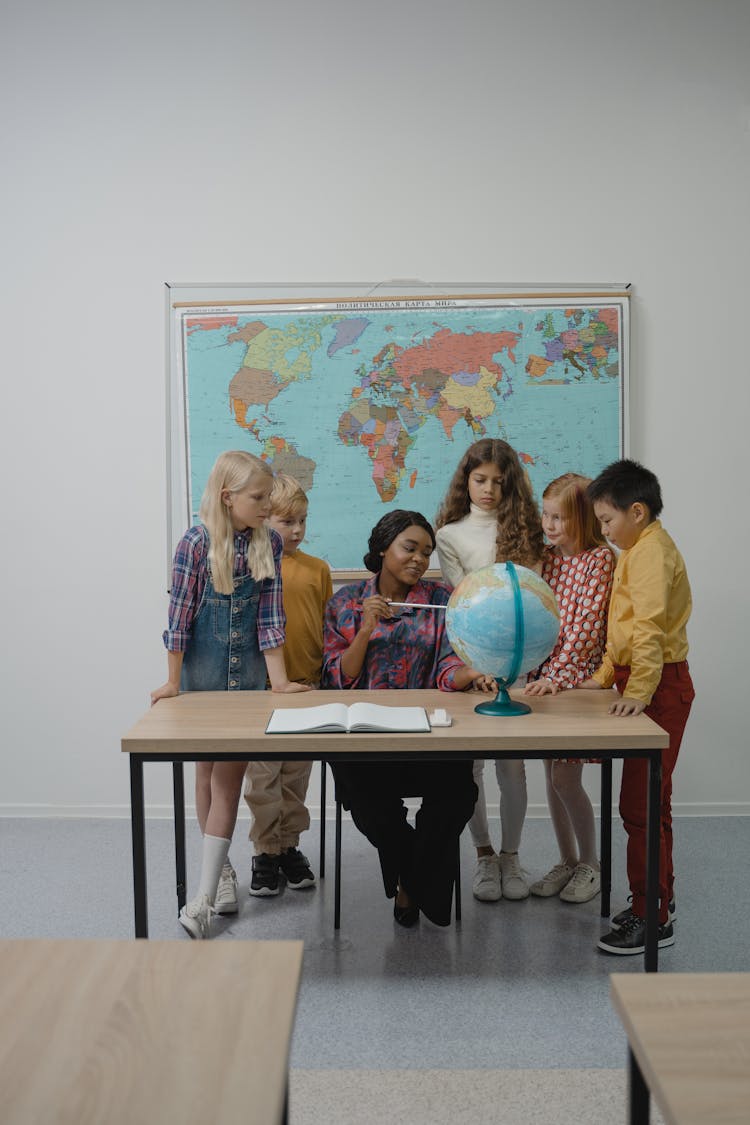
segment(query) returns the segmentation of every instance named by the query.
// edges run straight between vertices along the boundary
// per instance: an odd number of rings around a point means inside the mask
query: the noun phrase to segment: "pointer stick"
[[[440,610],[448,609],[446,605],[425,603],[416,603],[389,601],[389,606],[398,607],[418,608]]]

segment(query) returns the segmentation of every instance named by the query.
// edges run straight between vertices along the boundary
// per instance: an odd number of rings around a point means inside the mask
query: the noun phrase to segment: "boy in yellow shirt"
[[[621,551],[616,567],[609,609],[606,651],[602,664],[582,688],[617,688],[620,698],[609,708],[612,715],[627,716],[644,712],[669,734],[669,747],[662,751],[662,763],[659,889],[660,897],[658,946],[674,945],[674,886],[671,803],[672,777],[694,693],[686,658],[688,650],[686,627],[693,603],[684,560],[658,518],[663,507],[658,477],[633,460],[622,460],[609,465],[589,486],[588,492],[604,535]],[[611,919],[611,929],[597,944],[604,952],[623,955],[642,953],[645,942],[646,831],[647,762],[643,759],[624,760],[619,808],[628,837],[627,870],[633,905]]]
[[[332,592],[331,572],[326,562],[298,549],[305,535],[308,506],[307,498],[298,481],[280,472],[275,478],[270,498],[271,514],[267,522],[281,537],[284,543],[281,569],[286,627],[284,654],[289,680],[319,686],[322,664],[324,611]],[[310,761],[248,762],[245,785],[245,798],[253,817],[250,836],[255,848],[249,894],[256,896],[278,895],[280,875],[284,875],[288,888],[299,889],[313,886],[316,881],[308,860],[298,849],[300,833],[309,828],[310,820],[305,801],[312,765]]]

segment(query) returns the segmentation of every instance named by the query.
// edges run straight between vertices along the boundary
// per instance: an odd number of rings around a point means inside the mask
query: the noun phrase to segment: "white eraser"
[[[443,709],[435,709],[429,716],[430,726],[448,726],[452,725],[452,720],[449,714]]]

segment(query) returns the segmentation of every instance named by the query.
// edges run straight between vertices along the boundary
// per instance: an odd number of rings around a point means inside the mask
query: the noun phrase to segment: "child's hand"
[[[619,716],[637,715],[642,713],[645,709],[647,704],[639,700],[623,698],[612,704],[609,710],[609,714]]]
[[[312,690],[311,686],[307,684],[290,681],[288,681],[284,684],[274,686],[273,684],[271,690],[275,693],[290,694],[302,692],[307,692]]]
[[[592,678],[590,678],[577,685],[577,689],[592,690],[603,690],[603,686],[599,682]]]
[[[532,696],[541,696],[547,694],[557,694],[560,689],[558,685],[554,683],[548,678],[541,678],[541,679],[527,683],[522,694]]]
[[[173,697],[179,695],[179,686],[175,685],[169,681],[164,684],[151,693],[151,704],[152,706],[161,699]]]

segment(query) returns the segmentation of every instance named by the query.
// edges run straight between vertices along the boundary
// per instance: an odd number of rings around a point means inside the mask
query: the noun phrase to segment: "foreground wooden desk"
[[[143,1125],[158,1122],[203,1125],[214,1120],[226,1125],[276,1125],[287,1120],[288,1059],[302,960],[302,942],[230,942],[46,941],[0,941],[0,1080],[2,1125],[69,1122],[78,1125]]]
[[[612,974],[611,979],[611,998],[628,1036],[630,1052],[630,1125],[648,1125],[650,1089],[668,1125],[746,1125],[750,1118],[750,973],[672,973],[646,978],[640,975]]]
[[[606,714],[614,696],[608,691],[574,691],[532,699],[533,714],[495,719],[474,713],[479,696],[473,693],[445,693],[433,691],[319,691],[287,696],[261,692],[193,692],[162,701],[145,714],[122,739],[122,750],[130,755],[131,798],[136,936],[147,937],[146,875],[143,765],[151,760],[173,762],[178,901],[185,902],[183,762],[201,760],[385,760],[501,758],[598,757],[611,766],[612,759],[630,757],[648,759],[649,794],[648,875],[645,965],[648,972],[657,970],[658,862],[661,749],[668,745],[668,735],[645,715],[616,718]],[[272,709],[304,707],[340,701],[347,704],[364,701],[401,706],[418,705],[427,709],[446,708],[453,718],[453,726],[422,734],[265,735],[265,728]]]

